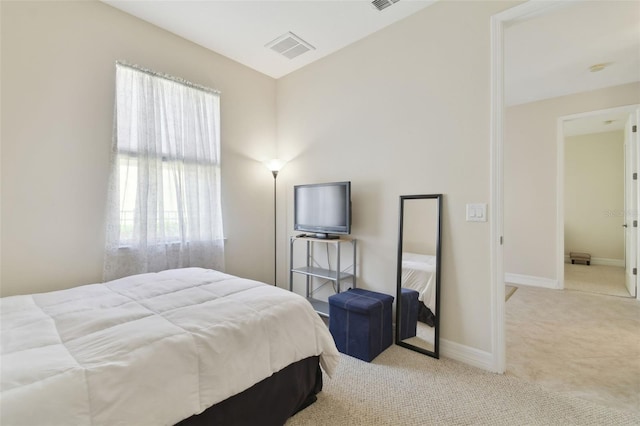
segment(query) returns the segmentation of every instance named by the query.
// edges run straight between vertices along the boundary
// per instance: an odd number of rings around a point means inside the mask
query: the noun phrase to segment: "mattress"
[[[418,298],[435,316],[436,310],[435,302],[436,298],[435,290],[436,282],[436,256],[404,252],[402,256],[402,272],[401,283],[402,287],[416,290],[419,294]]]
[[[305,299],[293,293],[266,284],[200,268],[187,268],[128,277],[102,284],[93,284],[56,292],[0,298],[0,331],[2,347],[0,378],[0,424],[5,425],[50,425],[173,424],[245,390],[293,363],[312,356],[319,356],[322,368],[331,377],[340,357],[328,329]]]

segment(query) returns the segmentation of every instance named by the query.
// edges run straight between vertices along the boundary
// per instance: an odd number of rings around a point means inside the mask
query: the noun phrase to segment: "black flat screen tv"
[[[351,230],[351,181],[336,182],[316,184],[298,185],[294,186],[294,230],[307,232],[311,233],[310,237],[323,238],[338,238],[338,234],[350,234]]]

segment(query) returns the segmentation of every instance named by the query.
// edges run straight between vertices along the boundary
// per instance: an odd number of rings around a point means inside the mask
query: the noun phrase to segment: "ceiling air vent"
[[[287,33],[277,38],[266,45],[266,47],[290,59],[292,59],[310,50],[315,50],[315,47],[303,40],[291,32],[287,32]]]
[[[393,4],[398,2],[400,0],[375,0],[371,2],[374,7],[375,7],[380,11],[392,5]]]

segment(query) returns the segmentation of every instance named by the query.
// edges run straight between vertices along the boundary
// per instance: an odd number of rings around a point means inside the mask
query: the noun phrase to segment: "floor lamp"
[[[282,169],[285,163],[281,160],[277,159],[273,159],[266,163],[268,169],[272,172],[274,179],[274,188],[273,186],[274,200],[273,204],[274,210],[274,282],[274,286],[277,286],[277,184],[276,186],[278,172]]]

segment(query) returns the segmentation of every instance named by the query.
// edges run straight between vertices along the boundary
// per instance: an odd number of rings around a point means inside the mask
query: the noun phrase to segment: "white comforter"
[[[305,299],[293,293],[265,284],[199,268],[189,268],[134,276],[101,284],[94,284],[56,292],[1,298],[1,369],[0,422],[3,426],[22,425],[138,425],[173,424],[248,388],[294,362],[312,356],[320,355],[322,368],[331,376],[339,359],[333,340],[325,325]]]
[[[435,291],[436,269],[436,256],[426,255],[404,252],[402,256],[402,277],[401,279],[402,287],[409,288],[418,291],[419,295],[419,300],[423,302],[427,308],[429,308],[434,315],[436,314],[436,308],[435,304],[436,298]]]

